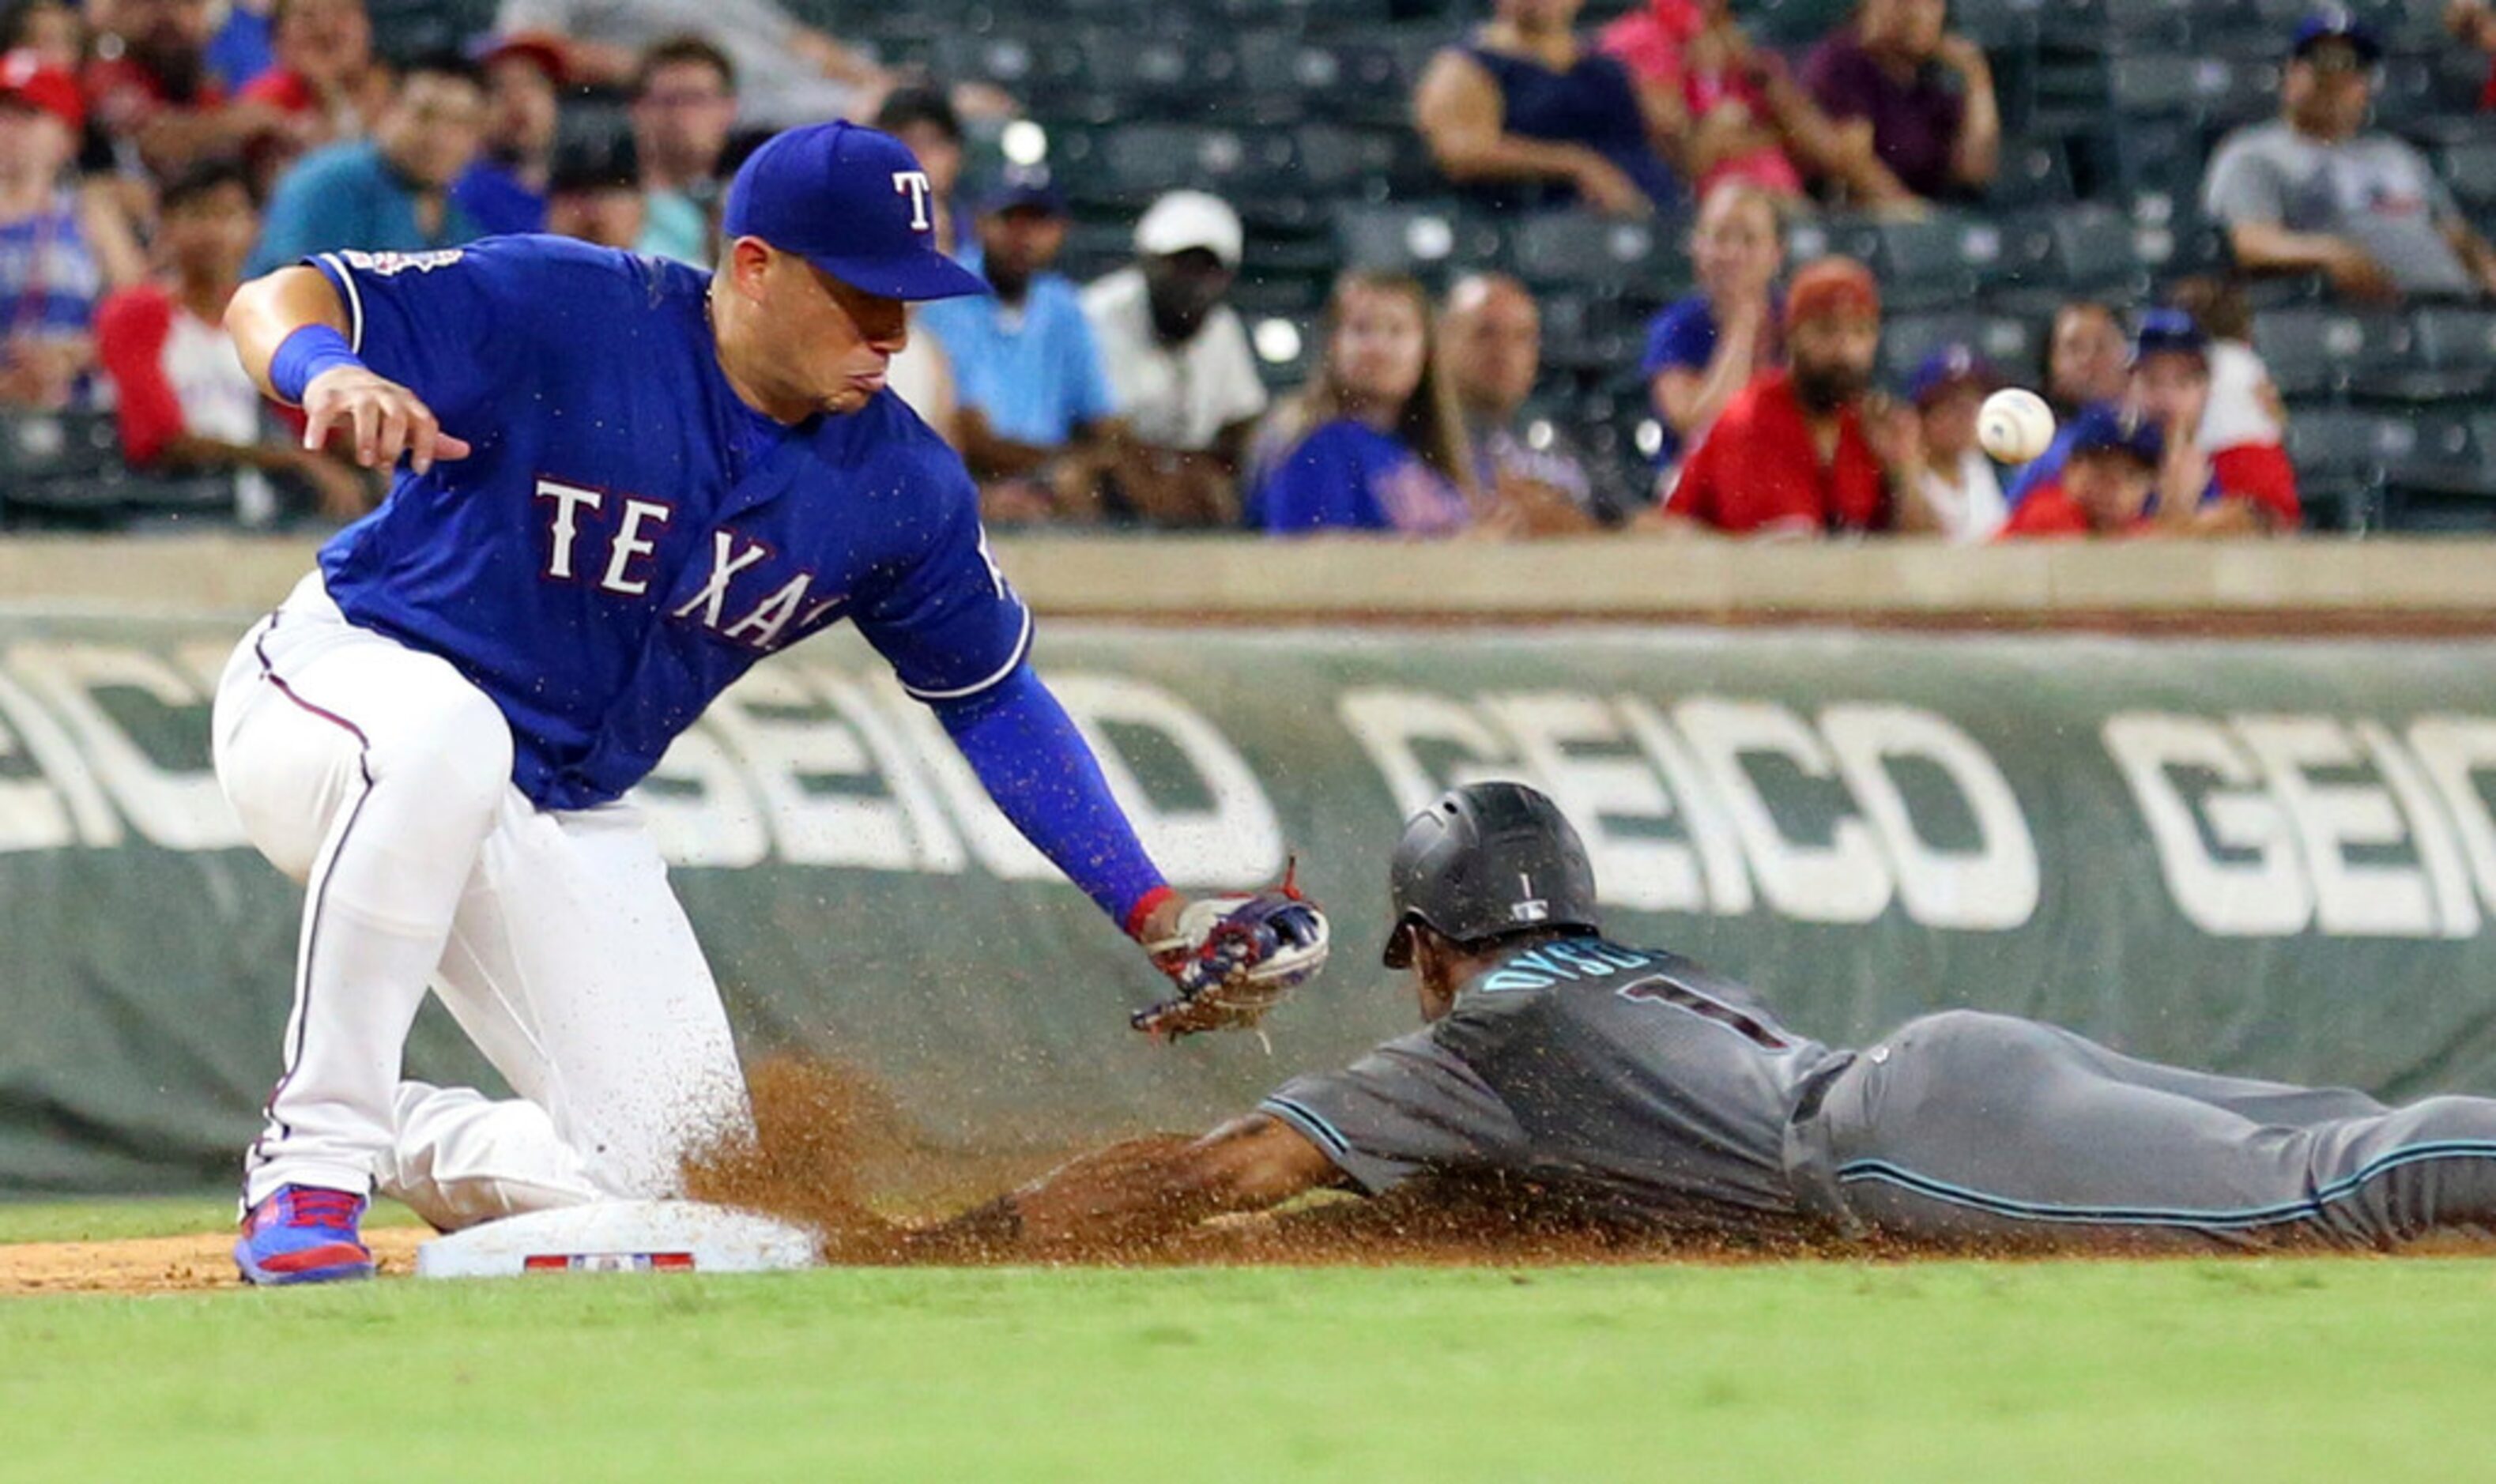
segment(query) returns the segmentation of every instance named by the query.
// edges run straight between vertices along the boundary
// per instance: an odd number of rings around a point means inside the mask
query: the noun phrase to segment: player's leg
[[[1864,1053],[1856,1070],[1832,1085],[1825,1112],[1835,1178],[1849,1212],[1883,1234],[1911,1241],[2036,1247],[2204,1247],[2257,1244],[2278,1238],[2304,1214],[2310,1131],[2264,1124],[2195,1097],[2105,1074],[2086,1042],[2046,1025],[1998,1015],[1957,1011],[1917,1020]]]
[[[2312,1221],[2337,1242],[2386,1245],[2458,1226],[2496,1232],[2496,1098],[2447,1096],[2311,1129],[2307,1168],[2317,1210]]]
[[[618,806],[572,814],[526,811],[487,840],[444,959],[439,989],[448,1007],[526,1101],[489,1102],[462,1092],[413,1092],[403,1109],[400,1139],[385,1171],[384,1188],[445,1227],[600,1196],[663,1196],[678,1193],[681,1157],[703,1140],[746,1125],[745,1087],[716,985],[637,811]]]
[[[2108,1079],[2187,1097],[2264,1125],[2307,1126],[2389,1112],[2386,1104],[2358,1090],[2344,1088],[2310,1088],[2265,1080],[2233,1077],[2130,1057],[2062,1028],[2039,1023],[2039,1029],[2061,1042],[2064,1053],[2072,1062]]]
[[[310,584],[244,639],[219,687],[214,721],[217,777],[255,845],[279,868],[306,884],[306,902],[281,1075],[268,1100],[266,1128],[247,1158],[246,1202],[256,1207],[284,1186],[304,1186],[363,1195],[391,1136],[402,1048],[481,848],[509,786],[513,743],[499,710],[446,663],[347,624]]]

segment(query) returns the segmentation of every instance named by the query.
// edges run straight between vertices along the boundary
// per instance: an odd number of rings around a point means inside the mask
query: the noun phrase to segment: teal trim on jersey
[[[1853,1160],[1836,1171],[1840,1184],[1885,1183],[1927,1197],[2010,1218],[2052,1223],[2246,1228],[2277,1224],[2321,1216],[2325,1205],[2351,1196],[2371,1180],[2406,1164],[2438,1159],[2468,1158],[2496,1159],[2496,1140],[2444,1140],[2395,1149],[2302,1200],[2236,1210],[2187,1210],[2168,1208],[2093,1207],[2024,1201],[1957,1186],[1878,1159]]]
[[[1348,1156],[1353,1152],[1347,1139],[1325,1118],[1297,1101],[1277,1097],[1268,1097],[1259,1104],[1260,1109],[1277,1116],[1317,1142],[1332,1157]]]

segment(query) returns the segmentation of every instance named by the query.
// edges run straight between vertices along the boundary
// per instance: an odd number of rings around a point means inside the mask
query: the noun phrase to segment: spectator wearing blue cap
[[[1066,206],[1045,166],[1012,167],[983,200],[977,225],[980,246],[978,264],[992,292],[928,305],[919,322],[942,343],[953,370],[957,403],[955,429],[965,461],[982,481],[984,510],[998,522],[1097,519],[1099,478],[1124,441],[1115,403],[1076,286],[1050,268],[1067,239]]]
[[[2282,86],[2282,118],[2237,131],[2222,143],[2209,165],[2202,191],[2205,213],[2226,226],[2236,263],[2250,272],[2320,272],[2342,297],[2387,302],[2411,295],[2468,297],[2496,290],[2496,251],[2467,223],[2454,200],[2417,149],[2387,133],[2364,130],[2383,45],[2373,30],[2343,9],[2309,15],[2294,34]]]
[[[2120,398],[2083,404],[2063,423],[2045,453],[2017,472],[2008,494],[2015,510],[2061,476],[2088,414],[2102,410],[2135,420],[2146,419],[2166,434],[2165,458],[2155,509],[2173,534],[2218,537],[2294,529],[2299,520],[2297,493],[2283,451],[2250,435],[2239,435],[2225,460],[2215,457],[2205,437],[2211,383],[2208,335],[2189,312],[2160,306],[2142,312],[2131,341]]]
[[[2157,502],[2158,516],[2177,534],[2202,536],[2255,535],[2295,528],[2301,518],[2297,490],[2283,449],[2240,446],[2214,452],[2202,435],[2209,421],[2212,383],[2209,337],[2199,323],[2183,309],[2162,307],[2143,311],[2136,333],[2127,406],[2136,417],[2161,430],[2166,446]]]
[[[1910,475],[1899,482],[1897,529],[1903,534],[1934,535],[1956,544],[1990,541],[2008,519],[2009,510],[1995,467],[1978,444],[1977,427],[1981,403],[2000,383],[1992,367],[1964,343],[1937,347],[1918,365],[1908,387],[1917,434],[1907,448]]]
[[[2093,407],[2075,419],[2070,456],[2057,476],[2032,493],[1998,533],[2003,540],[2133,537],[2159,534],[2151,508],[2167,448],[2158,427],[2108,408]]]

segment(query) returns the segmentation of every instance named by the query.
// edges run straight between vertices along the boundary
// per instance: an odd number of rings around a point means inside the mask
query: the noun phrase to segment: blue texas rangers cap
[[[2110,405],[2097,404],[2082,412],[2073,422],[2070,457],[2112,451],[2129,456],[2154,469],[2164,457],[2164,438],[2156,422],[2130,417]]]
[[[2302,58],[2315,47],[2328,42],[2337,42],[2347,45],[2364,64],[2371,65],[2381,60],[2384,50],[2382,40],[2373,29],[2347,8],[2332,4],[2306,15],[2295,30],[2291,51],[2292,57]]]
[[[2154,355],[2171,353],[2207,356],[2208,336],[2190,314],[2180,309],[2160,307],[2144,311],[2138,321],[2134,337],[2133,357],[2136,362]]]
[[[1962,385],[1989,390],[1996,382],[1996,375],[1989,363],[1964,343],[1949,343],[1932,350],[1917,366],[1908,385],[1910,402],[1920,408],[1937,399],[1946,390]]]
[[[934,226],[936,201],[926,174],[905,144],[884,133],[844,121],[789,129],[764,141],[741,166],[728,190],[722,227],[728,238],[751,235],[782,251],[793,253],[858,291],[895,299],[923,300],[988,293],[987,284],[937,249]]]

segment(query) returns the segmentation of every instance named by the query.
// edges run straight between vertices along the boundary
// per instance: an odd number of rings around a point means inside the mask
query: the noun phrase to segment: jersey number
[[[1669,978],[1659,976],[1638,980],[1615,991],[1623,998],[1639,1003],[1669,1006],[1720,1024],[1769,1051],[1790,1050],[1794,1042],[1765,1022],[1739,1008]]]

